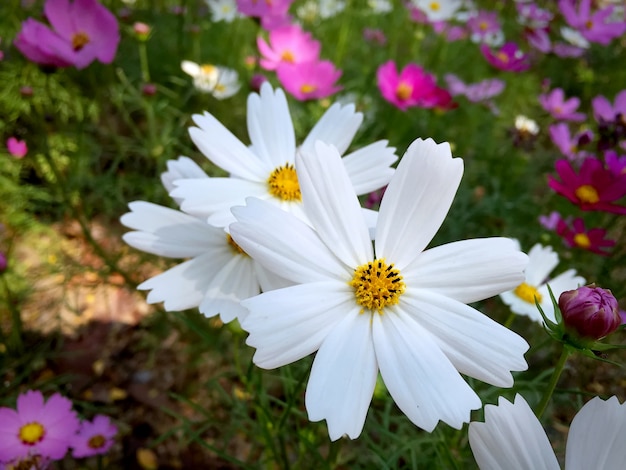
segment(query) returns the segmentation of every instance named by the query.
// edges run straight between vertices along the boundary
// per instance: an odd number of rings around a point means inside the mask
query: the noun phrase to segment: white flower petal
[[[381,375],[391,395],[398,406],[413,423],[429,432],[433,430],[440,420],[459,430],[470,418],[470,411],[481,407],[480,399],[464,380],[441,350],[428,332],[399,308],[393,307],[385,309],[384,315],[374,314],[372,318],[373,324],[373,340]]]
[[[326,143],[335,146],[340,154],[343,154],[349,146],[363,120],[363,113],[356,112],[353,103],[343,107],[338,103],[334,103],[323,115],[310,132],[302,144],[301,150],[306,151],[311,151],[316,141],[320,140]]]
[[[543,322],[542,318],[535,304],[528,302],[520,297],[512,290],[500,294],[500,297],[505,304],[508,305],[512,312],[521,315],[527,316],[532,320],[541,323]],[[550,301],[549,309],[544,311],[549,317],[554,318],[554,312]]]
[[[335,281],[328,281],[297,285],[264,293],[240,302],[249,312],[242,322],[242,327],[251,334],[245,343],[257,349],[253,362],[260,367],[270,369],[282,366],[296,361],[316,351],[326,337],[346,315],[355,308],[354,296],[347,284],[343,285]]]
[[[144,251],[166,257],[180,258],[193,257],[224,244],[225,236],[223,230],[209,225],[194,217],[176,210],[143,201],[136,201],[129,204],[130,212],[123,215],[120,220],[123,225],[138,230],[124,234],[123,239],[131,246]]]
[[[626,436],[626,406],[619,403],[618,398],[614,396],[605,401],[596,397],[587,402],[576,415],[571,424],[567,441],[565,465],[565,470],[587,470],[591,469],[614,470],[623,470],[626,462],[626,445],[624,445],[624,436]]]
[[[432,139],[417,139],[410,146],[401,160],[395,173],[384,194],[379,212],[379,221],[376,230],[375,252],[378,258],[385,258],[401,270],[415,259],[424,249],[438,230],[449,210],[462,177],[463,169],[463,161],[459,158],[452,158],[449,143],[436,144]]]
[[[528,257],[516,248],[516,243],[511,239],[495,237],[490,238],[465,240],[446,244],[422,252],[402,273],[405,283],[410,286],[426,288],[464,303],[469,303],[485,299],[516,287],[524,281],[524,269],[527,265]]]
[[[293,163],[296,149],[295,134],[286,98],[284,93],[279,87],[274,91],[268,81],[261,86],[260,95],[253,93],[248,96],[247,107],[247,124],[253,152],[269,166],[274,169],[289,163]]]
[[[544,430],[525,400],[518,394],[513,404],[502,397],[498,399],[498,406],[492,405],[486,405],[484,409],[485,417],[485,422],[471,422],[469,428],[469,440],[472,451],[481,470],[501,470],[505,469],[526,470],[559,470],[559,464]],[[603,468],[593,465],[585,469],[598,468]]]
[[[198,127],[190,127],[189,133],[192,140],[201,152],[212,162],[232,175],[252,181],[265,182],[274,169],[256,155],[211,114],[206,112],[202,115],[198,114],[191,116]]]
[[[539,244],[535,244],[528,253],[529,259],[528,267],[526,271],[526,281],[529,285],[538,286],[545,282],[550,273],[555,269],[559,262],[558,254],[553,251],[552,247],[549,246],[545,247]]]
[[[305,212],[319,236],[336,256],[353,269],[373,259],[373,250],[368,228],[365,222],[359,201],[353,189],[336,147],[317,141],[312,152],[304,151],[297,154],[296,167],[302,195]]]
[[[306,408],[311,422],[326,419],[330,438],[333,442],[346,434],[353,439],[357,438],[362,431],[377,379],[378,369],[372,339],[370,314],[359,314],[359,308],[355,303],[352,311],[342,313],[343,318],[333,329],[323,341],[315,357],[305,395]]]
[[[175,181],[176,188],[169,195],[182,200],[181,209],[189,214],[206,219],[216,214],[232,222],[230,210],[233,206],[244,204],[247,197],[268,197],[267,186],[263,184],[238,178],[201,178],[199,179],[184,179]],[[211,225],[223,226],[212,219]]]
[[[181,69],[187,74],[193,77],[198,76],[201,72],[200,65],[194,62],[186,60],[181,61]]]
[[[430,333],[439,347],[459,372],[499,387],[511,387],[514,381],[511,372],[525,370],[528,366],[523,355],[530,347],[523,338],[471,307],[427,289],[407,289],[400,299],[403,310],[413,315],[414,319]]]
[[[398,156],[394,153],[396,149],[392,147],[387,147],[387,140],[382,140],[366,146],[347,155],[342,159],[353,186],[354,190],[357,195],[365,194],[381,188],[387,185],[391,179],[395,171],[391,166],[398,160]]]
[[[161,174],[161,182],[168,192],[172,191],[175,187],[174,182],[175,180],[184,179],[208,178],[208,176],[200,166],[186,156],[181,156],[176,160],[167,160],[167,166],[168,170]],[[176,202],[180,204],[180,200]]]
[[[347,283],[351,279],[352,269],[337,259],[312,228],[293,215],[267,202],[254,198],[249,198],[246,206],[233,207],[232,212],[238,221],[230,225],[230,234],[238,245],[265,268],[287,280],[299,283],[337,279]]]

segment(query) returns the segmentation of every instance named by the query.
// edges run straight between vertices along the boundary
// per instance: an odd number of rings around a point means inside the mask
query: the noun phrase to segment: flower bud
[[[147,41],[151,33],[151,27],[148,25],[144,23],[140,22],[135,22],[133,25],[133,30],[138,40],[143,41]]]
[[[573,290],[563,292],[559,298],[558,304],[562,314],[564,324],[568,328],[575,331],[582,337],[597,339],[603,338],[617,329],[622,324],[617,301],[610,291],[592,285],[583,286]]]

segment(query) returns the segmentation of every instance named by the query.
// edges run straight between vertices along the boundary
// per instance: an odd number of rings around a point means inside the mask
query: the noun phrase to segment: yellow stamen
[[[524,282],[517,287],[514,291],[515,295],[526,302],[530,303],[534,305],[535,301],[540,302],[542,301],[542,296],[535,287],[528,284]]]
[[[396,97],[400,100],[404,101],[411,97],[411,93],[412,95],[413,88],[411,85],[404,82],[400,82],[397,87],[396,90]]]
[[[580,247],[586,249],[587,249],[591,246],[591,242],[587,234],[583,233],[577,233],[573,238],[575,244]]]
[[[99,449],[103,447],[105,445],[106,441],[105,437],[102,435],[96,435],[92,437],[91,437],[88,442],[88,446],[93,449]]]
[[[295,62],[295,58],[294,54],[290,51],[289,50],[285,50],[281,55],[281,59],[286,62],[293,63]]]
[[[240,254],[247,255],[243,249],[233,240],[231,235],[227,233],[226,238],[227,236],[227,242],[236,253]]]
[[[301,201],[301,193],[295,168],[292,164],[288,163],[276,169],[272,172],[268,180],[269,192],[274,196],[285,201]]]
[[[575,195],[581,202],[594,204],[599,201],[599,196],[596,189],[590,185],[582,185],[575,190]]]
[[[29,445],[33,445],[41,441],[45,435],[45,431],[44,426],[37,422],[33,422],[25,425],[20,428],[19,433],[19,437],[23,444]]]
[[[431,2],[429,6],[432,11],[436,11],[440,10],[441,7],[440,2]]]
[[[505,53],[500,51],[495,54],[496,56],[502,63],[507,64],[509,61],[509,56]]]
[[[209,64],[205,64],[200,66],[200,70],[202,74],[207,75],[211,75],[217,73],[217,70],[215,66]]]
[[[317,88],[317,86],[310,84],[306,84],[301,85],[300,90],[301,92],[306,94],[314,92]]]
[[[382,315],[385,306],[394,305],[399,304],[399,297],[405,292],[406,286],[402,279],[399,270],[395,269],[392,264],[387,265],[384,259],[379,259],[362,265],[355,269],[353,278],[348,284],[355,289],[355,298],[357,303],[363,307],[361,314],[367,309],[371,311],[376,311]]]
[[[86,45],[90,42],[90,38],[89,37],[86,33],[82,32],[78,32],[72,36],[72,42],[73,50],[75,51],[79,51]]]
[[[479,29],[482,31],[486,31],[488,29],[488,25],[487,22],[483,21],[479,23]]]

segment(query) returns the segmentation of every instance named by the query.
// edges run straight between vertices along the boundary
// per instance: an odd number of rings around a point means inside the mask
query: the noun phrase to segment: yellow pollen
[[[86,33],[82,32],[77,32],[79,33],[75,33],[72,37],[72,42],[73,50],[76,51],[80,51],[84,46],[90,42],[90,38],[89,37]]]
[[[483,31],[486,31],[488,28],[488,24],[484,21],[479,24],[479,29]]]
[[[363,307],[361,314],[367,309],[371,311],[376,311],[382,315],[384,308],[390,305],[395,305],[399,303],[399,297],[405,292],[406,286],[400,273],[392,264],[387,265],[384,259],[378,259],[360,266],[355,269],[353,278],[348,284],[355,289],[355,294],[356,302]]]
[[[577,233],[573,238],[575,244],[580,247],[586,249],[587,249],[591,246],[591,242],[587,234],[583,233]]]
[[[515,295],[526,302],[530,303],[534,305],[536,300],[537,302],[541,302],[542,296],[535,287],[528,284],[524,282],[517,287],[514,291]]]
[[[503,52],[500,51],[495,54],[498,59],[505,64],[506,64],[509,62],[509,58],[507,54]]]
[[[438,11],[439,10],[441,6],[439,2],[431,2],[430,5],[430,9],[434,11]]]
[[[295,57],[291,51],[287,50],[285,50],[281,55],[281,59],[286,62],[293,63],[295,62]]]
[[[244,255],[247,255],[243,249],[235,242],[230,234],[226,234],[227,240],[227,242],[236,253]]]
[[[40,423],[36,422],[32,422],[25,425],[20,428],[19,433],[19,437],[23,444],[29,445],[33,445],[41,441],[45,434],[45,429]]]
[[[301,201],[301,194],[296,171],[293,165],[288,163],[276,169],[272,172],[268,180],[269,192],[274,196],[285,201]]]
[[[594,204],[599,201],[599,197],[597,191],[593,186],[589,185],[582,185],[575,190],[575,195],[581,202]]]
[[[212,65],[208,64],[205,64],[200,66],[201,73],[205,75],[210,75],[216,73],[217,71],[216,67]]]
[[[300,90],[302,93],[306,93],[306,94],[314,92],[317,88],[317,86],[310,84],[306,84],[306,83],[302,85],[301,84]]]
[[[593,23],[591,20],[587,20],[589,21],[586,21],[585,25],[587,29],[592,29],[594,24]]]
[[[105,437],[102,435],[96,435],[92,437],[91,437],[88,442],[88,446],[93,449],[99,449],[103,447],[105,445],[106,441]]]
[[[403,101],[408,99],[411,95],[413,90],[412,86],[406,83],[402,82],[400,82],[397,87],[396,90],[396,96],[398,99]]]

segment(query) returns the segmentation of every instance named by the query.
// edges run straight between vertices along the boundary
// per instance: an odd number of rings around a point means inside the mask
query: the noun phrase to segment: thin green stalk
[[[139,43],[139,54],[141,73],[143,83],[150,83],[150,76],[147,51],[146,41],[140,40]]]
[[[510,314],[505,321],[503,326],[509,329],[515,319],[516,315],[514,312],[511,312]]]
[[[17,352],[19,353],[23,352],[23,325],[20,312],[15,303],[5,275],[1,276],[5,290],[6,298],[11,315],[11,330],[9,334],[9,346]]]
[[[538,406],[536,413],[538,419],[540,419],[545,411],[555,389],[566,363],[567,359],[570,354],[570,349],[566,346],[564,346],[560,356],[555,366],[549,382],[541,401]]]

